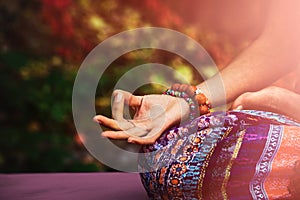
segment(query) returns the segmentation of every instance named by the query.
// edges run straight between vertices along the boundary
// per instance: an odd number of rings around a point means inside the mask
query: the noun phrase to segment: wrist
[[[190,113],[190,107],[187,101],[180,97],[175,97],[176,99],[176,103],[179,104],[180,110],[181,119],[179,119],[184,121],[189,119]]]
[[[198,88],[195,86],[184,84],[173,84],[171,88],[167,90],[164,94],[170,95],[175,97],[179,97],[185,100],[189,107],[190,113],[190,120],[194,119],[197,115],[201,115],[208,114],[210,111],[211,105],[208,100],[208,99],[205,95],[200,88]]]

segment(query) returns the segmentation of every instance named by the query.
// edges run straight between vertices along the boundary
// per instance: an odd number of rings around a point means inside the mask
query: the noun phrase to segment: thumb
[[[246,108],[248,103],[247,102],[251,95],[251,93],[245,93],[241,95],[235,99],[231,106],[230,110],[241,110]]]

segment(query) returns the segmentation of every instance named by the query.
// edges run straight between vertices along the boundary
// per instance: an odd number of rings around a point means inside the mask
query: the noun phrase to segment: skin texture
[[[300,58],[300,25],[298,25],[300,20],[300,0],[273,0],[270,6],[269,12],[269,16],[264,29],[260,36],[225,68],[220,72],[223,82],[226,94],[226,102],[233,102],[231,109],[254,109],[274,112],[289,116],[300,121],[300,107],[298,104],[300,101],[300,95],[292,91],[270,85],[279,78],[293,71],[298,66]],[[170,127],[175,125],[187,118],[189,111],[188,104],[182,99],[165,95],[154,95],[136,96],[124,91],[116,90],[113,95],[114,99],[112,111],[113,120],[101,115],[95,116],[94,120],[99,123],[114,130],[102,132],[102,136],[114,139],[127,139],[128,142],[142,144],[151,144],[166,130]],[[220,105],[223,97],[208,90],[208,88],[213,88],[216,77],[213,77],[198,85],[214,106]],[[132,120],[127,120],[123,118],[123,109],[125,103],[134,110],[135,114]]]

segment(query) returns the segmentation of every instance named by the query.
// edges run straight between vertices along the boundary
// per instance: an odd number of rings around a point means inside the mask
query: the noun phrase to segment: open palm
[[[94,117],[95,121],[113,130],[103,132],[102,136],[114,139],[127,139],[129,143],[146,144],[153,144],[164,131],[178,123],[189,115],[189,107],[184,99],[174,97],[166,95],[155,95],[135,96],[128,92],[120,90],[115,90],[113,94],[114,99],[112,106],[112,119],[102,115],[98,115]],[[124,119],[124,105],[127,104],[134,112],[133,119]]]

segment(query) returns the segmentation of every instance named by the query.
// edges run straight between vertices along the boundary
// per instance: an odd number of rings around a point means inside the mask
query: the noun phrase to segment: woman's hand
[[[271,86],[256,92],[248,92],[241,95],[234,101],[232,105],[232,109],[244,109],[259,110],[268,111],[288,116],[300,122],[300,108],[299,104],[300,100],[300,95],[296,93],[286,89],[274,86]]]
[[[114,99],[112,106],[112,119],[101,115],[94,116],[94,121],[114,130],[102,132],[102,136],[114,139],[127,139],[127,142],[141,144],[150,144],[154,143],[165,130],[179,123],[189,116],[189,107],[183,98],[178,98],[167,95],[155,95],[135,96],[128,92],[120,90],[116,90],[113,94]],[[134,111],[134,115],[133,119],[124,119],[123,115],[124,109],[124,104],[127,104]]]

